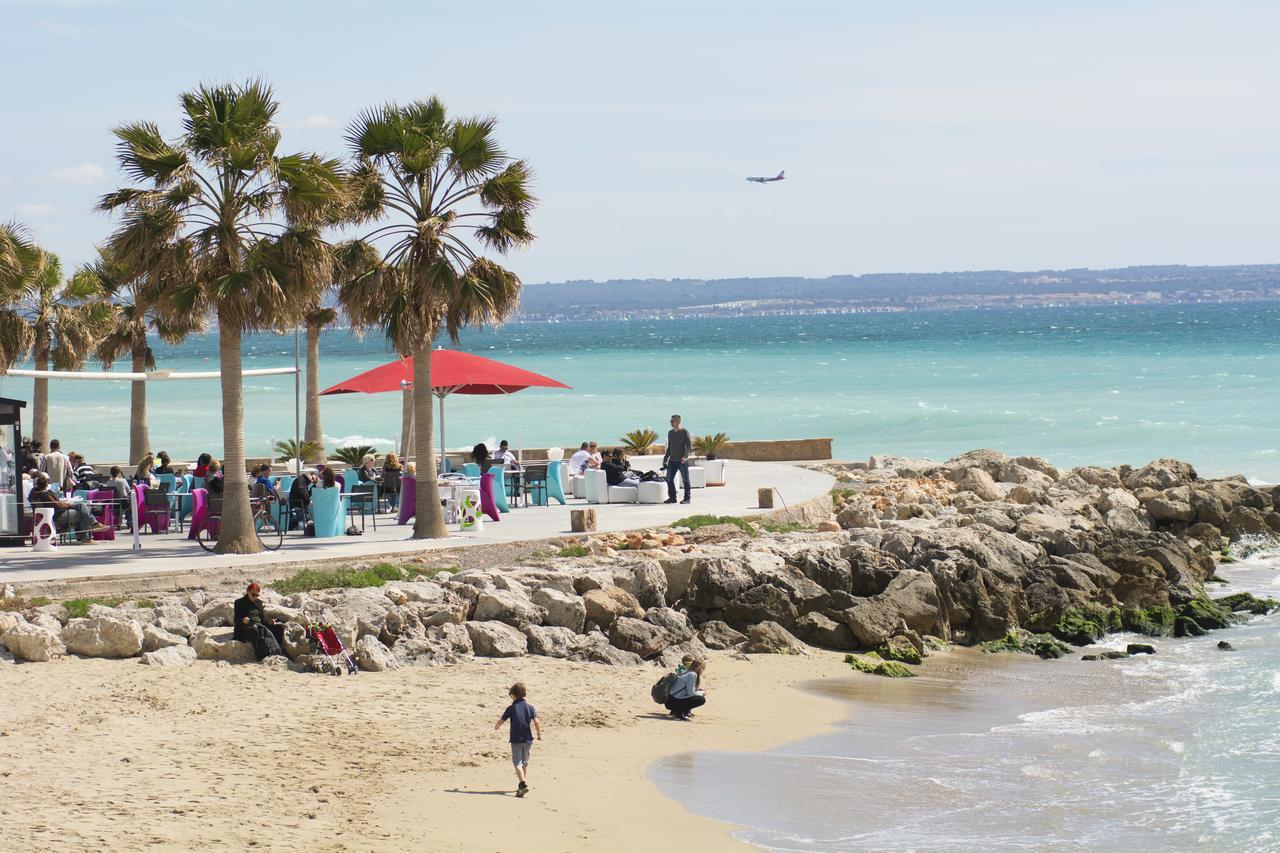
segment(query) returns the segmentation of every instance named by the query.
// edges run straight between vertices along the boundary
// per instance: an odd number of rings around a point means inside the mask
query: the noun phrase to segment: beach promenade
[[[370,518],[363,535],[317,539],[290,532],[279,551],[245,555],[218,555],[207,553],[185,533],[142,534],[140,550],[132,550],[132,536],[121,530],[113,542],[100,542],[90,546],[63,545],[55,552],[34,552],[28,547],[0,549],[0,583],[23,584],[80,578],[101,578],[147,574],[196,574],[245,567],[275,566],[341,559],[364,560],[377,556],[402,556],[429,551],[537,540],[570,534],[570,509],[593,507],[597,514],[597,532],[615,532],[668,525],[692,514],[747,516],[768,512],[757,507],[757,488],[775,488],[775,510],[799,504],[829,492],[835,480],[831,476],[786,463],[731,461],[726,464],[726,485],[695,489],[691,505],[589,504],[580,499],[570,499],[567,505],[518,507],[503,515],[500,522],[486,521],[482,532],[462,532],[453,524],[448,539],[411,540],[411,527],[396,524],[394,515],[380,514],[376,531]],[[633,461],[637,469],[658,468],[658,457],[636,457]]]

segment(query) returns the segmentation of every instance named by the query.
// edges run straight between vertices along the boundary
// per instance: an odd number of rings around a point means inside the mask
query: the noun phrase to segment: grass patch
[[[0,612],[20,612],[31,608],[40,607],[51,603],[50,599],[43,596],[39,596],[28,599],[21,596],[6,598],[0,598]]]
[[[106,607],[118,607],[124,600],[120,598],[80,598],[65,601],[61,603],[70,618],[86,618],[92,605],[100,605]]]
[[[762,530],[769,533],[777,534],[804,531],[810,529],[807,525],[799,522],[789,521],[780,521],[773,519],[763,519],[757,522]]]
[[[136,608],[149,609],[153,609],[158,606],[154,600],[146,598],[135,600],[134,605]]]
[[[562,558],[571,558],[584,557],[590,555],[590,549],[582,545],[570,545],[559,549],[558,556]]]
[[[390,581],[406,580],[421,574],[427,575],[431,572],[445,571],[441,569],[421,571],[415,567],[399,566],[386,563],[380,563],[373,566],[360,568],[346,567],[328,570],[305,569],[288,578],[270,583],[269,587],[284,595],[334,588],[364,588],[381,586]]]
[[[686,527],[692,531],[704,527],[716,525],[734,525],[749,535],[754,536],[756,531],[747,520],[739,517],[704,515],[693,515],[670,523],[672,527]]]

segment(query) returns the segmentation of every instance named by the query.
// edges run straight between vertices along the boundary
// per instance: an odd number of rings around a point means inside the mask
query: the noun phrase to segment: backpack
[[[670,691],[674,685],[678,677],[674,672],[665,675],[658,680],[651,688],[651,696],[654,702],[660,704],[665,704],[669,696]]]

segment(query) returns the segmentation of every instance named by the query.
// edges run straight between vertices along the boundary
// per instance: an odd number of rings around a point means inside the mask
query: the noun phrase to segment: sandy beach
[[[715,654],[706,675],[710,701],[691,724],[672,721],[647,696],[659,672],[655,667],[622,668],[529,657],[336,678],[270,670],[257,665],[221,666],[204,661],[178,671],[140,666],[136,662],[67,658],[56,662],[0,668],[0,817],[8,850],[109,849],[514,850],[652,850],[660,838],[680,837],[683,849],[742,849],[727,824],[693,814],[662,795],[645,774],[648,764],[664,754],[707,749],[760,750],[818,733],[845,714],[843,703],[792,686],[800,682],[850,677],[839,654],[815,650],[808,656]],[[528,799],[515,799],[505,732],[491,730],[506,703],[506,687],[523,679],[544,725],[544,741],[535,745]]]

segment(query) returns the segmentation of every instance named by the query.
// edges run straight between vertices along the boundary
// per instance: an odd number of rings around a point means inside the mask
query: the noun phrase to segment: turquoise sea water
[[[461,347],[553,376],[575,387],[571,392],[532,390],[505,398],[454,396],[445,404],[450,448],[502,437],[534,447],[592,439],[608,442],[643,425],[665,432],[667,416],[678,410],[694,433],[725,432],[736,439],[829,436],[842,459],[885,453],[941,458],[979,446],[1042,455],[1061,465],[1139,463],[1164,454],[1189,459],[1205,474],[1245,473],[1256,479],[1280,482],[1280,302],[1223,305],[1131,306],[865,315],[511,325],[500,330],[467,333]],[[119,459],[127,445],[128,389],[125,383],[57,382],[51,389],[52,434],[95,459]],[[154,448],[189,456],[221,445],[217,382],[170,382],[150,386],[150,424]],[[400,402],[397,394],[323,398],[323,431],[336,442],[364,438],[389,447],[400,427]],[[292,437],[294,428],[292,379],[276,376],[247,384],[246,432],[250,453],[265,453],[270,439]],[[334,331],[323,337],[321,379],[325,386],[392,358],[381,338]],[[217,369],[216,338],[201,335],[175,347],[157,346],[159,366],[178,370]],[[246,367],[285,366],[293,362],[293,336],[260,335],[246,343]],[[2,379],[0,395],[30,398],[30,380]]]

